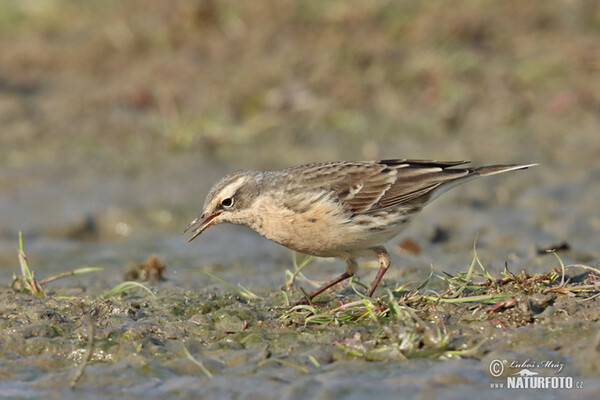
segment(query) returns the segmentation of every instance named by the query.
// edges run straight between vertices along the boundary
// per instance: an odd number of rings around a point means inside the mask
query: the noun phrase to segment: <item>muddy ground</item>
[[[451,388],[453,392],[468,397],[523,369],[513,362],[533,365],[546,376],[571,376],[584,387],[575,390],[575,396],[594,394],[597,388],[593,378],[598,372],[598,350],[600,346],[598,297],[590,295],[597,290],[597,276],[581,269],[561,284],[561,274],[531,275],[506,275],[504,279],[480,281],[487,285],[467,287],[460,292],[461,281],[452,281],[443,292],[391,291],[370,303],[341,308],[361,299],[349,290],[321,299],[310,308],[290,310],[286,296],[300,296],[299,290],[245,294],[205,292],[153,287],[158,296],[140,294],[141,289],[131,289],[117,297],[67,296],[50,292],[47,298],[3,289],[1,302],[4,393],[17,397],[109,397],[136,398],[148,394],[156,398],[183,397],[282,398],[307,398],[361,398],[373,393],[383,394],[399,390],[413,394],[437,396]],[[484,366],[502,359],[507,366],[502,376],[490,377]],[[450,303],[443,299],[467,300],[463,303]]]
[[[507,1],[492,5],[486,2],[373,2],[107,1],[91,4],[61,0],[35,2],[7,1],[0,5],[0,394],[9,398],[302,398],[363,399],[399,393],[416,398],[598,397],[599,346],[597,276],[600,248],[600,141],[600,7],[594,2]],[[474,181],[436,200],[389,247],[393,265],[375,299],[365,304],[348,284],[321,298],[313,308],[287,314],[286,297],[294,301],[313,286],[305,279],[286,289],[287,271],[294,272],[293,254],[246,229],[232,226],[216,226],[189,245],[181,231],[198,213],[211,183],[230,170],[279,168],[310,161],[378,158],[472,159],[475,165],[503,163],[540,163],[536,168]],[[574,388],[560,390],[499,388],[519,373],[572,378]],[[45,295],[32,294],[21,278],[18,250],[20,230],[28,263],[37,281],[80,268],[102,269],[41,284]],[[313,260],[302,271],[310,281],[325,281],[342,271],[341,261]],[[151,293],[136,287],[105,299],[106,292],[123,282],[158,275],[165,279],[147,283]],[[378,266],[364,259],[357,278],[369,283]],[[160,272],[133,271],[155,253]],[[208,272],[232,285],[235,290],[204,274]]]

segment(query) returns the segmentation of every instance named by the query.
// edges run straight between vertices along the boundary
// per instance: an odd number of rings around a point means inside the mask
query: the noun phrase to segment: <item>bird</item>
[[[377,257],[380,267],[366,295],[372,296],[391,263],[385,244],[400,233],[411,219],[428,204],[448,190],[475,178],[528,168],[538,164],[517,164],[493,165],[474,168],[465,166],[471,161],[446,161],[411,159],[391,159],[375,161],[345,161],[312,163],[275,171],[246,170],[229,173],[214,184],[207,195],[200,215],[191,221],[184,231],[192,230],[191,242],[208,228],[221,223],[231,223],[248,227],[263,236],[294,251],[318,257],[334,257],[344,261],[346,268],[344,273],[326,283],[301,299],[296,304],[308,304],[313,298],[335,285],[355,275],[359,267],[357,258]]]

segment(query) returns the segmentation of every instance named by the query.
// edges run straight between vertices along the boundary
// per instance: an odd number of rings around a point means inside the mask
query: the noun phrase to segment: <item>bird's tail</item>
[[[496,165],[464,169],[465,175],[456,179],[450,180],[435,188],[430,198],[431,201],[443,193],[459,185],[481,176],[487,176],[515,170],[526,169],[539,164],[512,164],[510,165]]]
[[[497,165],[480,167],[473,170],[475,174],[481,176],[485,176],[492,175],[515,170],[526,169],[530,167],[538,165],[539,164],[523,164],[501,165]]]

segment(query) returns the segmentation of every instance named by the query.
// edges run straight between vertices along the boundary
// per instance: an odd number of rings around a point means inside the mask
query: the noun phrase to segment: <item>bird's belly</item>
[[[360,254],[365,250],[384,244],[401,232],[402,229],[383,229],[375,231],[363,230],[357,230],[350,226],[320,227],[316,230],[310,226],[303,226],[303,224],[296,224],[292,223],[288,229],[284,228],[274,237],[266,237],[293,250],[304,253],[322,257],[340,257]]]
[[[328,204],[316,204],[304,212],[300,213],[280,208],[272,212],[273,208],[265,207],[259,224],[250,227],[270,240],[299,252],[322,257],[340,257],[357,255],[370,248],[384,244],[403,230],[403,221],[394,220],[384,221],[371,218],[363,220],[343,213]]]

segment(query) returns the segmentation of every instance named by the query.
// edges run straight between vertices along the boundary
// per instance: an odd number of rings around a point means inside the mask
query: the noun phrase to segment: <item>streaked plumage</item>
[[[324,285],[311,294],[311,298],[337,283],[353,275],[358,268],[356,257],[377,256],[382,264],[368,295],[372,295],[381,278],[389,266],[389,255],[383,245],[403,230],[407,221],[427,204],[452,187],[477,177],[526,168],[536,164],[520,165],[502,165],[473,168],[458,167],[470,161],[453,161],[449,162],[399,159],[393,160],[354,162],[331,162],[302,165],[278,171],[239,171],[226,175],[212,187],[204,203],[202,215],[191,222],[186,229],[195,229],[191,241],[211,225],[226,222],[248,226],[260,234],[291,249],[314,256],[343,258],[346,262],[346,273]]]

